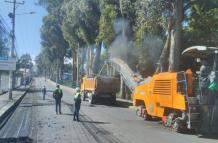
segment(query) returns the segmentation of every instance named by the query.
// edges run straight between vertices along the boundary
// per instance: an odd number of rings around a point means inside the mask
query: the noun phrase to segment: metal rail
[[[128,88],[132,91],[133,91],[135,87],[139,85],[139,83],[143,81],[144,79],[137,73],[133,72],[130,68],[123,60],[117,58],[113,58],[111,59],[110,59],[108,63],[117,71],[119,72],[122,77],[124,81],[124,82]]]

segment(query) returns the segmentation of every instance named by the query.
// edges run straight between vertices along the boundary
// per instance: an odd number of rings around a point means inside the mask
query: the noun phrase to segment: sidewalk
[[[24,87],[20,87],[18,92],[18,90],[13,90],[12,94],[12,98],[14,99],[10,100],[9,101],[9,97],[8,92],[4,94],[0,95],[0,125],[2,125],[2,123],[10,112],[14,109],[14,106],[15,108],[17,104],[21,101],[23,96],[25,95],[26,91],[25,89],[24,91]],[[30,88],[29,87],[28,85],[26,89]]]

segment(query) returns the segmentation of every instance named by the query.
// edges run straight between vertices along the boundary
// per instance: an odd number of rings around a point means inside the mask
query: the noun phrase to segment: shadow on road
[[[73,116],[73,114],[71,113],[63,113],[60,115],[64,115]]]
[[[33,106],[54,106],[56,104],[52,103],[40,103],[36,104],[31,105]]]
[[[218,140],[218,134],[207,134],[203,135],[200,135],[197,137],[202,138],[210,139],[214,139]]]
[[[0,143],[32,143],[33,141],[31,138],[27,137],[20,137],[18,138],[0,138]]]
[[[112,124],[108,122],[94,121],[90,121],[84,120],[80,120],[80,122],[87,123],[100,124]]]
[[[130,108],[128,107],[133,105],[132,104],[127,102],[121,101],[116,101],[116,104],[113,105],[107,101],[100,101],[102,102],[98,102],[93,105],[94,104],[89,105],[90,107],[94,107],[96,105],[104,105],[109,107],[113,107],[126,108]]]
[[[132,103],[120,101],[116,101],[116,104],[114,105],[115,107],[128,108],[130,106],[132,106]]]

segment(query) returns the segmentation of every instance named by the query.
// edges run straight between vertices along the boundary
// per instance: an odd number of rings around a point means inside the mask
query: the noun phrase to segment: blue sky
[[[24,14],[26,15],[17,15],[16,18],[15,35],[16,33],[16,49],[19,56],[23,54],[29,53],[33,58],[38,55],[41,49],[40,40],[40,28],[42,24],[42,19],[46,14],[46,10],[43,8],[37,5],[36,4],[38,0],[25,0],[25,4],[23,5],[19,5],[16,10],[16,13],[19,14],[31,12],[33,11],[37,13],[30,15]],[[8,16],[8,12],[12,12],[13,8],[12,4],[7,3],[3,2],[6,0],[0,0],[0,13],[6,22],[9,27],[11,28],[11,20]],[[17,2],[21,2],[24,0],[17,0]],[[14,0],[10,0],[8,1],[12,1]]]

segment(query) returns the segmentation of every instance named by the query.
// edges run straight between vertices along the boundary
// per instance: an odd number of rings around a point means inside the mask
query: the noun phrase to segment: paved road
[[[134,110],[126,108],[101,105],[96,105],[91,107],[85,102],[82,103],[81,112],[81,122],[77,122],[73,121],[72,113],[73,109],[73,101],[72,90],[68,89],[63,89],[64,93],[62,108],[62,115],[56,115],[54,108],[54,102],[51,95],[51,91],[46,97],[46,100],[42,100],[42,94],[39,92],[35,92],[27,94],[23,101],[4,128],[0,132],[0,137],[2,137],[2,132],[7,137],[11,139],[12,137],[16,138],[20,138],[20,142],[24,138],[34,142],[41,143],[111,143],[143,143],[141,142],[150,143],[185,143],[189,142],[200,143],[217,143],[217,139],[202,138],[195,135],[191,135],[175,133],[166,128],[162,127],[159,122],[155,121],[151,122],[146,122],[141,119],[136,117]],[[45,83],[43,79],[37,79],[35,84],[37,88],[42,87],[45,85],[50,89],[54,89],[54,85],[49,82]]]

